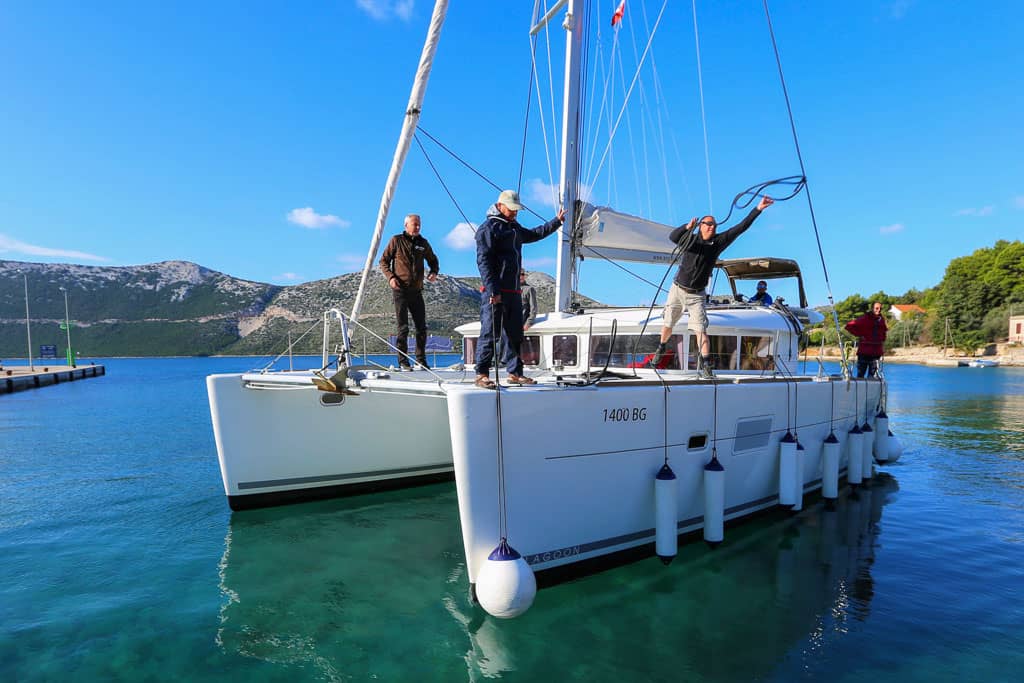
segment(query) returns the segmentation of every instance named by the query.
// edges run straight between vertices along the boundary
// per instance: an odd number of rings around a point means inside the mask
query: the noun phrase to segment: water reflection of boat
[[[532,679],[570,670],[604,679],[613,674],[629,679],[654,658],[690,672],[694,678],[748,680],[765,675],[765,667],[792,656],[810,656],[823,643],[849,633],[853,623],[868,617],[874,593],[872,567],[877,556],[883,509],[899,486],[895,478],[882,472],[856,495],[842,496],[833,511],[816,504],[797,515],[767,517],[736,528],[725,545],[713,552],[700,543],[684,547],[677,562],[667,568],[652,560],[549,589],[542,606],[531,611],[528,621],[489,620],[468,598],[452,488],[444,487],[314,504],[301,516],[292,511],[264,510],[232,518],[220,567],[222,606],[216,641],[226,652],[260,660],[293,673],[307,670],[325,679],[408,679],[421,673],[437,680],[485,680],[511,671]],[[556,633],[568,646],[555,649],[539,643],[538,633]],[[755,645],[736,649],[736,641]],[[588,656],[579,660],[583,642]]]

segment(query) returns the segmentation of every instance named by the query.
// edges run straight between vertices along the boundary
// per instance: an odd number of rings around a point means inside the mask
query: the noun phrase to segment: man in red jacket
[[[882,312],[882,303],[875,301],[872,305],[871,311],[849,322],[845,326],[846,331],[858,337],[859,341],[857,353],[858,360],[857,373],[858,378],[875,376],[879,359],[884,354],[884,343],[887,333],[887,325]]]

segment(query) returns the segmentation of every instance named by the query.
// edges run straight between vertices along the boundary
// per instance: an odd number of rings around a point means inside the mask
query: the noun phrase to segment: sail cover
[[[669,239],[669,235],[676,226],[670,226],[616,211],[606,207],[596,207],[584,203],[577,233],[581,256],[585,258],[597,256],[614,260],[647,263],[670,263],[675,246]]]

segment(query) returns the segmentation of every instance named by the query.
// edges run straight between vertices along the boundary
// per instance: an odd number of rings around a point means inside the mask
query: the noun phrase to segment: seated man
[[[757,292],[748,300],[752,303],[755,303],[764,306],[771,306],[773,302],[773,299],[767,291],[767,285],[766,281],[762,280],[757,283]]]

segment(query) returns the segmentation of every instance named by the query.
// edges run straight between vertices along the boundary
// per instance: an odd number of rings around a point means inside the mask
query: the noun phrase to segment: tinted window
[[[648,362],[652,360],[659,342],[659,335],[653,334],[641,337],[617,335],[613,343],[611,335],[595,335],[591,342],[591,366],[603,366],[610,356],[609,367],[646,367]],[[670,339],[667,353],[659,364],[659,369],[679,369],[679,358],[681,354],[683,335],[673,335]]]
[[[713,368],[723,370],[736,369],[738,360],[737,355],[737,338],[733,336],[725,336],[709,335],[710,354]],[[696,334],[690,336],[688,369],[696,369],[698,352],[697,347]]]
[[[553,365],[574,366],[578,364],[578,341],[576,335],[554,335],[552,346],[553,346],[552,359]]]
[[[773,348],[773,338],[769,336],[745,336],[741,338],[740,351],[740,369],[755,370],[771,370],[775,368]]]
[[[523,338],[521,346],[520,355],[522,361],[525,365],[536,366],[540,364],[540,336],[528,335]]]

